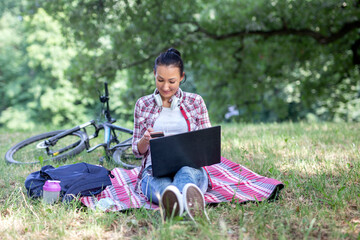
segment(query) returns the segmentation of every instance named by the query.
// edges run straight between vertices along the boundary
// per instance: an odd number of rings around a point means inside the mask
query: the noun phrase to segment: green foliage
[[[3,100],[0,105],[0,123],[9,123],[9,127],[14,127],[18,126],[31,127],[34,125],[31,121],[30,115],[32,113],[26,108],[29,98],[31,98],[31,93],[22,90],[27,89],[32,85],[29,81],[30,78],[27,63],[27,58],[25,54],[25,46],[22,35],[23,27],[20,19],[9,12],[5,12],[1,17],[0,22],[0,67],[1,65],[0,74],[0,94]],[[10,122],[13,118],[14,122]]]
[[[38,92],[37,97],[37,104],[34,103],[34,107],[38,107],[42,110],[41,120],[56,125],[63,125],[68,122],[73,124],[79,121],[85,121],[84,117],[86,104],[88,100],[82,96],[80,89],[75,87],[72,81],[66,75],[66,71],[70,66],[71,60],[76,53],[75,49],[71,45],[67,45],[65,39],[61,33],[61,25],[46,13],[43,9],[39,9],[37,13],[31,18],[26,18],[25,20],[30,33],[27,38],[28,47],[27,48],[27,54],[29,57],[29,65],[32,69],[36,69],[37,75],[35,79],[37,89],[33,92]]]
[[[0,123],[9,127],[12,114],[22,111],[27,123],[42,122],[59,125],[77,123],[93,115],[96,105],[97,91],[105,80],[111,84],[111,101],[116,116],[126,121],[132,120],[134,103],[141,96],[152,93],[154,86],[152,70],[154,60],[159,53],[170,47],[178,48],[183,55],[188,82],[183,88],[201,94],[206,100],[212,121],[222,121],[229,105],[235,105],[241,114],[231,120],[238,121],[262,122],[306,119],[311,120],[359,121],[360,77],[360,3],[354,0],[340,2],[335,0],[299,1],[285,0],[257,1],[219,0],[205,1],[201,0],[176,2],[170,1],[157,2],[153,0],[136,1],[116,0],[32,1],[24,0],[12,1],[6,0],[0,6],[1,25],[0,64],[0,94],[5,98],[0,104]]]
[[[79,89],[75,88],[71,80],[66,76],[65,71],[69,68],[71,59],[76,53],[73,48],[66,46],[65,40],[60,31],[60,26],[58,22],[53,20],[44,10],[40,9],[32,18],[26,17],[20,21],[19,18],[7,14],[3,14],[2,21],[7,23],[2,25],[3,37],[8,40],[3,42],[3,51],[6,55],[2,55],[3,68],[2,69],[4,73],[1,77],[3,86],[2,90],[6,100],[2,104],[3,111],[0,118],[0,122],[9,128],[33,128],[36,123],[46,123],[50,125],[62,125],[78,123],[78,121],[85,121],[86,106],[88,102],[92,103],[91,99],[83,98]],[[25,35],[21,35],[21,30],[26,29]],[[8,22],[13,23],[7,28]],[[10,58],[15,61],[9,61]]]

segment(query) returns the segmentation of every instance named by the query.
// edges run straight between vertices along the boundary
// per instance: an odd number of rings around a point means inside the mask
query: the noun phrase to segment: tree
[[[1,50],[1,73],[0,77],[3,88],[2,88],[4,100],[1,104],[2,110],[0,120],[6,127],[13,128],[34,128],[37,123],[45,123],[53,125],[64,125],[67,123],[74,123],[85,119],[86,105],[90,100],[83,98],[79,91],[65,75],[65,71],[69,66],[74,50],[66,46],[64,39],[60,31],[60,25],[41,9],[40,9],[30,18],[27,16],[21,17],[12,15],[8,13],[4,14],[1,19],[1,30],[3,38]]]
[[[333,119],[340,104],[358,98],[360,39],[360,5],[359,1],[293,1],[289,0],[269,1],[184,1],[180,3],[149,1],[78,1],[76,5],[62,1],[55,5],[51,3],[44,6],[49,12],[64,12],[62,21],[70,32],[89,49],[104,49],[101,43],[106,38],[110,46],[98,58],[98,74],[111,80],[118,69],[128,69],[133,77],[128,79],[129,89],[136,91],[133,98],[125,97],[132,103],[139,96],[145,93],[152,80],[148,75],[151,70],[152,62],[156,55],[170,46],[178,47],[182,51],[187,62],[188,77],[192,79],[198,90],[206,99],[212,114],[217,120],[221,120],[226,108],[223,103],[238,106],[242,111],[241,120],[282,120],[304,118],[309,112],[326,119]],[[137,85],[143,87],[140,93]],[[321,113],[317,110],[327,109]]]
[[[31,120],[31,112],[26,107],[28,100],[32,97],[31,93],[23,90],[30,88],[31,82],[28,81],[31,73],[27,65],[26,48],[22,34],[24,30],[22,23],[22,18],[19,14],[19,1],[3,1],[0,6],[0,76],[0,95],[2,96],[2,100],[0,103],[0,123],[4,123],[9,127],[17,127],[21,123],[25,123],[26,127],[35,127]]]
[[[185,0],[180,2],[151,0],[82,0],[74,1],[60,0],[29,3],[26,13],[30,15],[41,7],[62,25],[62,34],[68,42],[72,43],[76,50],[65,73],[75,86],[82,86],[85,95],[94,96],[99,82],[107,81],[114,86],[118,86],[121,96],[114,99],[118,107],[117,112],[122,119],[132,120],[132,109],[137,98],[145,94],[151,94],[154,85],[152,71],[153,61],[158,54],[170,47],[179,48],[186,63],[185,70],[187,74],[188,85],[183,88],[190,88],[203,96],[208,106],[212,120],[222,121],[229,105],[236,105],[240,114],[234,120],[243,121],[279,121],[318,118],[316,119],[359,121],[360,75],[359,71],[360,37],[360,1],[310,0],[304,1],[282,0],[265,1],[237,0],[212,1],[194,0]]]

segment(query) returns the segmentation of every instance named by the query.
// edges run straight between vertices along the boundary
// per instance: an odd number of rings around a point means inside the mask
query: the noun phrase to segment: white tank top
[[[176,134],[186,132],[188,131],[188,127],[186,121],[181,112],[178,106],[175,109],[171,110],[171,108],[166,108],[164,106],[159,116],[156,120],[153,127],[154,131],[163,131],[165,136],[168,135]]]
[[[165,136],[175,134],[186,132],[188,131],[188,127],[186,121],[181,112],[178,106],[175,109],[171,110],[171,108],[167,108],[163,107],[161,112],[159,116],[156,120],[153,126],[154,131],[163,131]],[[145,168],[152,164],[151,157],[149,154],[146,164]]]

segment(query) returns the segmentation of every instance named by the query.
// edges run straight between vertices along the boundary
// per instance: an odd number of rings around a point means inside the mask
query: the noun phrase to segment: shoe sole
[[[203,196],[199,189],[194,186],[191,186],[191,185],[184,189],[184,200],[185,208],[189,215],[192,220],[194,220],[194,217],[197,216],[201,217],[204,215],[205,211],[205,204]]]
[[[163,194],[162,199],[162,205],[165,210],[165,211],[167,217],[175,216],[179,216],[180,214],[180,205],[179,200],[177,196],[174,192],[170,190],[166,190]]]

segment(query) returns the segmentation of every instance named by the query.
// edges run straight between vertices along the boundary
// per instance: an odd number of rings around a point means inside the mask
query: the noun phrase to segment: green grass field
[[[24,186],[24,181],[27,175],[40,169],[40,165],[30,166],[8,165],[4,159],[5,152],[14,144],[39,132],[8,132],[4,129],[0,129],[0,152],[2,159],[0,166],[0,239],[210,239],[360,239],[360,123],[283,123],[281,124],[234,124],[222,125],[222,155],[264,176],[274,178],[284,183],[285,187],[281,192],[279,200],[269,203],[239,205],[232,203],[223,203],[213,207],[206,207],[212,224],[200,219],[197,225],[190,221],[177,219],[164,222],[159,211],[139,209],[122,212],[103,212],[90,210],[77,203],[66,205],[59,203],[52,205],[45,205],[40,201],[28,200]],[[83,161],[96,164],[103,151],[97,150],[90,154],[84,153],[65,163],[67,164]],[[114,167],[109,163],[104,163],[107,168]]]

